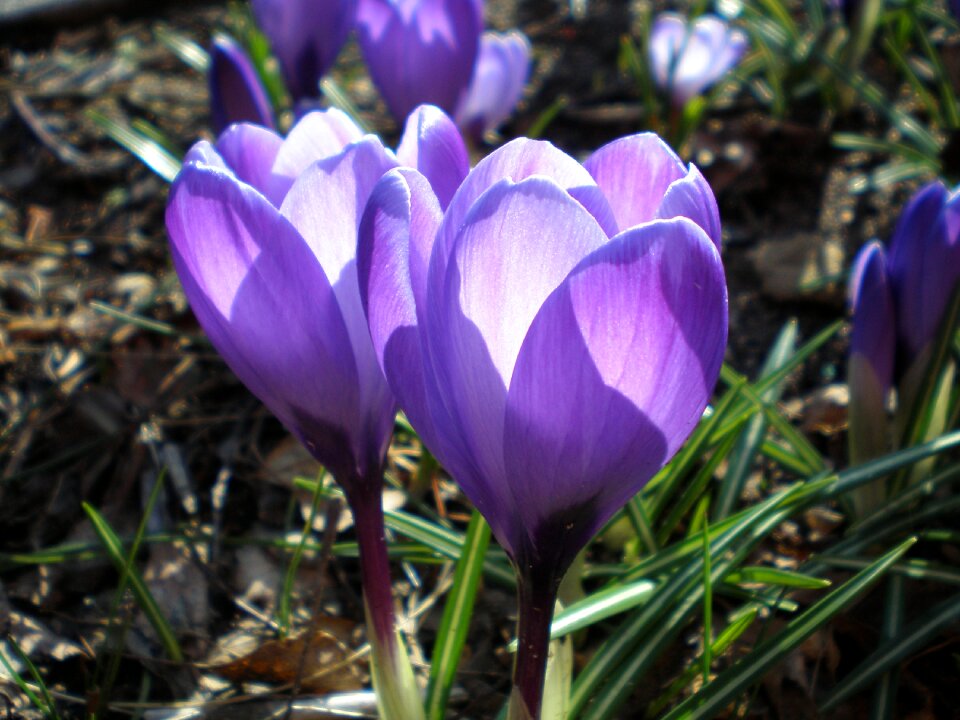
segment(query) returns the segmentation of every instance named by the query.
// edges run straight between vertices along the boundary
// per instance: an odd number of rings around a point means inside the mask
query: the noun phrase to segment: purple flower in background
[[[479,53],[473,75],[465,97],[456,112],[457,124],[476,139],[496,129],[511,113],[521,98],[530,72],[531,48],[527,37],[516,30],[505,34],[486,32],[481,36]]]
[[[741,30],[731,27],[715,15],[701,15],[690,25],[683,16],[671,13],[663,13],[656,20],[651,29],[649,40],[649,58],[655,83],[669,95],[676,106],[683,106],[692,98],[700,94],[738,63],[748,47],[747,37]]]
[[[872,376],[871,384],[875,384],[885,398],[892,385],[893,380],[895,341],[895,315],[886,258],[883,247],[879,242],[873,241],[862,248],[855,261],[850,280],[850,301],[854,320],[850,348],[851,355],[861,357],[865,363],[864,370],[869,370]]]
[[[208,74],[212,130],[219,135],[228,125],[239,122],[249,122],[273,129],[274,124],[271,104],[255,67],[247,54],[238,43],[226,35],[218,34],[214,38],[210,55],[210,65]]]
[[[899,353],[904,371],[931,346],[937,335],[945,312],[960,278],[960,191],[955,189],[952,194],[940,180],[927,185],[915,194],[902,213],[890,244],[888,268],[897,314],[897,329]]]
[[[960,21],[960,0],[950,0],[949,7],[952,13],[957,20]]]
[[[398,165],[397,158],[373,136],[365,136],[343,112],[331,110],[306,114],[284,139],[262,126],[234,124],[212,144],[202,140],[191,149],[171,189],[166,218],[174,264],[195,316],[231,369],[333,475],[343,487],[354,515],[374,654],[373,673],[378,692],[394,704],[383,711],[384,717],[422,717],[422,708],[409,665],[396,636],[381,505],[382,472],[397,405],[380,369],[361,303],[356,262],[358,224],[369,194],[384,172]],[[441,191],[450,194],[468,170],[466,150],[452,121],[434,108],[422,108],[409,119],[399,154],[401,161],[412,163]]]
[[[515,694],[537,718],[555,589],[573,558],[596,531],[666,463],[697,424],[717,379],[727,334],[727,295],[719,253],[720,225],[713,193],[695,166],[688,167],[655,135],[642,133],[601,147],[583,166],[548,143],[518,139],[493,152],[472,170],[445,211],[420,173],[406,168],[388,172],[375,187],[361,224],[359,258],[361,291],[378,359],[403,410],[424,441],[484,516],[520,573],[520,646],[515,673]]]
[[[318,96],[318,81],[332,66],[356,20],[357,0],[252,0],[252,9],[258,25],[267,37],[273,52],[278,59],[287,87],[295,101]]]
[[[391,113],[397,118],[403,118],[416,106],[425,103],[436,105],[452,115],[461,103],[474,71],[483,24],[481,0],[360,0],[358,19],[359,42],[371,76]]]
[[[887,400],[893,383],[896,336],[895,312],[886,257],[882,244],[875,241],[863,246],[855,261],[849,284],[850,299],[853,321],[847,377],[850,395],[849,408],[849,445],[851,462],[860,463],[883,454],[890,450],[887,423]],[[862,488],[852,496],[857,514],[863,516],[876,507],[882,499],[883,486],[879,483],[868,489]]]

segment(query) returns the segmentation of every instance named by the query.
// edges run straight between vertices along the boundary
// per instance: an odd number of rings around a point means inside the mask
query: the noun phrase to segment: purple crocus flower
[[[253,62],[241,46],[229,36],[218,34],[213,39],[208,73],[212,130],[219,135],[229,124],[240,122],[249,122],[270,128],[274,127],[272,107]]]
[[[549,631],[557,585],[576,554],[608,519],[668,461],[697,424],[718,376],[727,334],[727,294],[719,253],[720,225],[714,194],[695,166],[686,167],[658,136],[640,133],[605,145],[582,165],[548,143],[519,138],[494,151],[471,171],[445,211],[420,173],[404,168],[387,172],[373,191],[361,224],[359,258],[361,291],[378,359],[403,410],[424,441],[484,516],[519,571],[520,613],[514,702],[522,702],[531,717],[538,717]]]
[[[456,112],[457,124],[476,139],[496,129],[508,117],[521,98],[530,72],[531,48],[527,37],[516,30],[505,34],[486,32],[481,36],[479,53],[473,75],[467,93]]]
[[[357,0],[252,0],[252,7],[257,23],[269,40],[273,53],[277,56],[287,87],[295,101],[319,95],[318,81],[331,68],[356,21]]]
[[[896,336],[895,312],[886,257],[882,244],[875,241],[863,246],[855,261],[849,284],[853,323],[848,364],[849,410],[849,442],[851,462],[860,463],[881,455],[890,450],[886,418],[888,397],[893,383]],[[878,504],[883,488],[881,483],[867,490],[863,489],[852,496],[859,516],[863,516]]]
[[[403,118],[416,106],[426,103],[436,105],[453,115],[463,98],[474,71],[483,24],[481,0],[360,0],[357,23],[360,45],[371,76],[391,113],[397,118]]]
[[[671,13],[663,13],[656,20],[651,29],[649,40],[649,59],[654,79],[658,86],[669,95],[674,105],[683,106],[692,98],[700,94],[739,62],[748,47],[747,37],[740,29],[733,28],[717,16],[707,14],[699,16],[691,25],[683,16]]]
[[[408,661],[396,636],[381,503],[382,472],[397,405],[380,369],[361,304],[356,259],[358,224],[369,194],[384,172],[398,165],[397,158],[373,136],[365,136],[343,112],[330,110],[306,114],[284,139],[268,129],[248,124],[234,124],[212,144],[201,140],[190,151],[171,189],[166,218],[174,264],[192,309],[213,344],[239,378],[339,481],[354,514],[374,658],[374,680],[381,698],[390,702],[383,717],[422,717],[422,708]],[[452,121],[434,108],[422,108],[409,119],[402,143],[401,160],[412,162],[439,189],[449,193],[468,172],[466,150]]]
[[[931,346],[937,335],[945,312],[960,278],[960,188],[951,193],[940,180],[927,185],[915,194],[902,213],[890,244],[888,266],[897,312],[898,345],[904,372]]]

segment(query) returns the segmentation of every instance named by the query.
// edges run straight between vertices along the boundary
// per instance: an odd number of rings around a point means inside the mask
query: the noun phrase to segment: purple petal
[[[624,229],[655,219],[668,189],[675,182],[684,178],[687,173],[682,161],[666,143],[653,133],[641,133],[616,140],[602,147],[592,154],[584,164],[603,192],[613,211],[619,228]]]
[[[738,63],[748,46],[746,35],[738,29],[732,28],[717,16],[703,15],[697,18],[690,28],[680,16],[665,13],[653,24],[650,40],[650,59],[655,80],[660,87],[668,91],[676,104],[682,105],[702,92]]]
[[[191,165],[185,167],[172,187],[166,218],[174,263],[193,311],[217,349],[238,376],[318,458],[335,472],[348,472],[368,458],[342,440],[358,438],[357,423],[358,384],[348,334],[332,290],[315,256],[294,228],[258,192],[222,171]]]
[[[664,219],[675,217],[686,217],[691,219],[703,229],[719,249],[721,248],[722,235],[719,212],[716,199],[710,186],[698,169],[691,164],[686,176],[670,185],[657,212],[657,218]]]
[[[655,81],[660,88],[668,88],[673,70],[686,40],[687,28],[685,21],[681,16],[671,13],[662,13],[654,22],[650,32],[649,43],[649,53],[650,67]]]
[[[617,224],[609,204],[594,180],[581,164],[548,142],[518,138],[499,148],[478,163],[461,185],[447,209],[438,239],[439,244],[431,262],[441,268],[445,267],[456,234],[476,200],[488,189],[503,178],[517,183],[536,174],[552,179],[590,212],[609,237],[617,232]]]
[[[361,0],[358,18],[359,41],[371,76],[391,113],[398,119],[404,118],[419,104],[434,104],[451,114],[455,111],[470,81],[476,59],[482,23],[479,19],[475,0]]]
[[[506,389],[522,340],[539,306],[581,258],[608,240],[604,232],[590,214],[553,181],[545,178],[529,178],[517,184],[505,180],[490,188],[476,203],[458,233],[445,277],[438,279],[431,264],[425,326],[422,330],[437,389],[429,398],[436,423],[440,457],[474,503],[496,527],[500,490],[488,487],[502,481],[503,418]]]
[[[441,110],[434,106],[424,105],[417,108],[407,119],[397,153],[400,164],[416,169],[428,179],[444,210],[469,171],[469,157],[463,139],[452,120]]]
[[[358,0],[252,0],[252,8],[258,24],[268,38],[272,49],[279,61],[287,86],[295,100],[317,96],[319,79],[331,68],[355,21]]]
[[[585,259],[544,303],[523,343],[510,384],[503,436],[506,470],[516,515],[505,523],[510,529],[509,548],[527,545],[534,556],[554,556],[561,566],[676,452],[699,421],[719,374],[727,336],[727,299],[724,273],[717,249],[698,226],[684,218],[654,222],[625,231]]]
[[[296,178],[315,161],[339,154],[348,144],[358,141],[363,137],[363,133],[348,115],[336,108],[332,108],[325,111],[308,113],[292,128],[277,154],[272,171],[271,186],[268,190],[268,196],[278,206]]]
[[[917,357],[937,337],[944,314],[960,278],[960,239],[957,232],[957,195],[951,197],[943,184],[938,181],[920,190],[903,212],[892,241],[888,265],[898,312],[898,328],[906,348],[909,361]]]
[[[272,183],[272,168],[283,141],[275,132],[261,126],[242,123],[230,127],[219,136],[216,142],[216,150],[236,176],[242,181],[265,194]]]
[[[215,133],[219,134],[229,125],[239,122],[250,122],[270,128],[274,127],[272,107],[252,61],[240,45],[227,36],[219,34],[214,37],[210,58],[210,66],[208,74],[211,112],[211,125]]]
[[[377,184],[369,200],[361,223],[357,263],[361,294],[377,359],[398,402],[428,448],[436,452],[437,446],[432,418],[426,400],[425,369],[418,324],[425,302],[426,269],[431,248],[442,217],[442,211],[427,179],[414,170],[401,168],[388,172]]]
[[[280,211],[299,232],[316,257],[334,291],[347,328],[359,375],[361,392],[360,407],[374,413],[373,426],[382,430],[386,425],[386,436],[392,426],[394,408],[374,351],[361,302],[356,263],[360,217],[374,187],[383,174],[395,166],[395,162],[375,137],[370,136],[349,146],[341,154],[316,162],[300,175],[286,196]]]
[[[849,283],[853,316],[853,326],[849,353],[860,355],[868,361],[876,377],[879,388],[885,395],[892,385],[895,347],[895,313],[883,246],[875,241],[864,246],[858,254],[854,264]]]
[[[531,52],[529,41],[522,33],[515,31],[505,34],[487,32],[481,37],[479,54],[472,79],[466,95],[456,113],[457,123],[476,138],[482,138],[484,134],[491,132],[507,119],[521,98],[530,72]]]

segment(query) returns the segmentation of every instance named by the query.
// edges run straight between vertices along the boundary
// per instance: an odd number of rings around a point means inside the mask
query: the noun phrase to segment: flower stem
[[[380,717],[384,720],[422,720],[424,716],[423,706],[410,661],[397,630],[391,589],[392,585],[386,542],[380,482],[372,483],[357,479],[346,494],[354,519],[354,525],[357,537],[368,637],[371,648],[371,673],[378,704]]]
[[[508,720],[538,720],[542,704],[545,674],[550,642],[550,629],[560,580],[551,573],[539,573],[531,568],[520,569],[518,587],[518,647],[514,670],[514,686],[509,706]]]

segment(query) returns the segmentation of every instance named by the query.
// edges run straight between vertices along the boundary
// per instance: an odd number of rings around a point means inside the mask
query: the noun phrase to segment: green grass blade
[[[184,35],[166,26],[162,25],[155,28],[154,33],[155,37],[159,42],[170,50],[187,65],[199,73],[204,74],[208,71],[210,61],[208,52],[202,47]]]
[[[729,456],[728,468],[721,485],[713,511],[713,521],[720,520],[730,515],[739,499],[745,482],[752,468],[766,431],[766,422],[764,416],[756,415],[749,421],[738,439]],[[797,327],[797,320],[790,320],[781,330],[763,366],[761,375],[767,375],[775,371],[788,362],[796,347]],[[779,398],[784,384],[780,381],[758,397],[766,404],[775,403]]]
[[[53,699],[46,684],[35,665],[12,636],[8,636],[8,641],[29,673],[34,683],[40,692],[39,698],[29,685],[10,665],[0,650],[0,660],[18,686],[28,697],[35,706],[42,711],[44,715],[52,720],[59,720],[60,717]]]
[[[894,667],[922,647],[944,628],[950,625],[960,617],[960,594],[956,594],[924,613],[922,618],[910,624],[894,637],[884,642],[837,686],[821,706],[821,711],[827,712],[869,686],[882,673]]]
[[[452,586],[447,598],[433,651],[430,675],[426,696],[426,712],[429,720],[444,720],[447,702],[466,639],[475,600],[483,572],[483,564],[491,533],[489,526],[478,512],[474,510],[466,533],[462,553],[457,563]]]
[[[822,589],[830,586],[831,582],[825,579],[813,577],[799,572],[784,570],[768,567],[745,566],[727,575],[725,579],[726,583],[741,584],[756,584],[803,589]]]
[[[111,118],[92,109],[88,109],[85,113],[89,120],[114,141],[127,150],[167,182],[172,182],[180,170],[181,161],[158,142]]]
[[[664,720],[707,720],[716,716],[725,705],[757,681],[791,651],[832,618],[866,593],[916,542],[916,538],[910,538],[883,556],[849,581],[820,600],[786,626],[781,632],[761,643],[748,655],[739,661],[696,694],[687,699],[665,716]]]
[[[136,542],[131,548],[129,558],[124,556],[123,546],[118,536],[103,516],[93,506],[83,502],[83,508],[121,578],[121,582],[128,585],[145,616],[153,627],[168,657],[173,661],[179,663],[183,661],[184,657],[176,637],[142,577],[132,561],[138,546]],[[145,527],[146,515],[141,523],[141,529]]]

